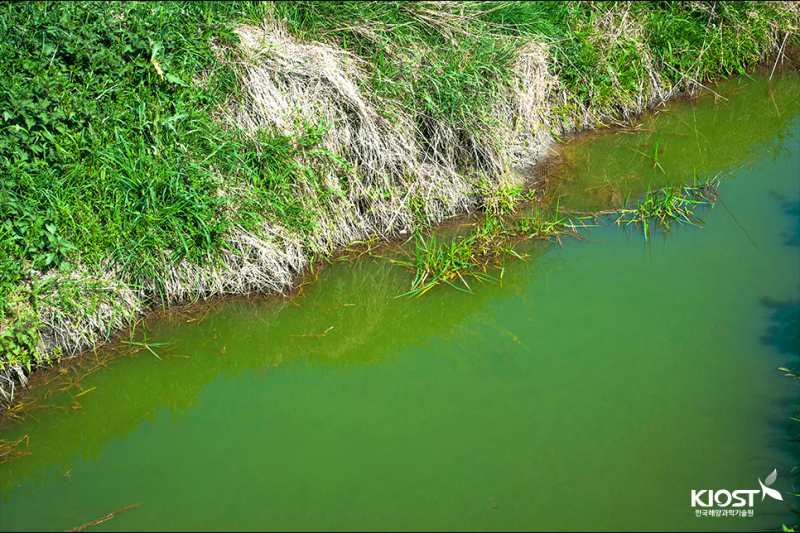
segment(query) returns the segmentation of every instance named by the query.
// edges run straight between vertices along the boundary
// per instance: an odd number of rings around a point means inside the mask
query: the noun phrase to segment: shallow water
[[[88,522],[136,502],[142,504],[93,529],[573,529],[764,530],[795,522],[784,503],[755,497],[754,517],[695,517],[691,490],[754,490],[776,468],[775,489],[789,491],[788,473],[797,460],[784,439],[798,396],[797,383],[783,376],[777,367],[797,365],[797,303],[800,299],[800,113],[800,79],[792,73],[772,82],[773,101],[767,99],[764,78],[728,95],[727,107],[707,97],[643,119],[643,129],[696,134],[693,143],[683,136],[659,136],[661,169],[628,148],[654,143],[653,132],[605,135],[567,145],[572,173],[559,190],[570,208],[606,207],[614,198],[584,190],[629,174],[630,190],[675,183],[732,170],[766,150],[768,155],[722,182],[718,206],[703,215],[704,227],[679,227],[646,243],[638,230],[601,226],[584,232],[589,242],[564,242],[564,248],[529,245],[530,262],[508,261],[501,286],[471,282],[475,295],[438,287],[417,300],[393,297],[408,290],[412,274],[386,261],[369,257],[323,269],[317,281],[292,301],[222,302],[197,322],[178,315],[147,324],[148,341],[174,343],[160,361],[145,350],[82,378],[83,391],[55,394],[42,403],[83,406],[72,413],[42,408],[22,425],[6,423],[3,440],[29,433],[31,455],[0,465],[0,530],[64,529]],[[717,92],[739,86],[734,79]]]

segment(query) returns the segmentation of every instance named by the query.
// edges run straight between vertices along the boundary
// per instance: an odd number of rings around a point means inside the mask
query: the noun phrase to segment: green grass
[[[427,237],[420,235],[414,235],[414,257],[412,261],[394,261],[399,264],[415,270],[415,276],[410,291],[398,296],[413,296],[418,297],[442,282],[456,289],[472,292],[465,277],[473,277],[482,281],[495,281],[495,279],[484,272],[476,271],[475,266],[475,255],[473,245],[473,239],[465,238],[458,238],[449,240],[438,238],[434,233]]]
[[[246,138],[211,119],[211,111],[237,89],[231,70],[222,67],[208,46],[210,37],[235,42],[230,29],[235,17],[215,4],[154,4],[132,3],[88,4],[11,3],[0,23],[0,65],[3,69],[0,78],[0,169],[4,175],[0,185],[0,266],[0,312],[7,312],[3,299],[13,284],[29,276],[30,269],[70,268],[67,256],[78,250],[81,262],[119,261],[134,280],[153,277],[168,263],[187,259],[201,263],[214,259],[227,229],[234,223],[248,227],[270,218],[278,218],[288,226],[307,231],[313,224],[313,207],[299,199],[304,186],[319,188],[312,169],[297,163],[298,153],[318,152],[319,165],[327,164],[327,156],[317,146],[326,126],[308,125],[307,135],[296,139],[263,133],[258,151]],[[255,187],[259,194],[244,199],[218,197],[216,193],[223,180]],[[189,86],[194,77],[207,77],[202,89]]]
[[[655,190],[648,189],[646,193],[640,197],[635,199],[637,205],[629,207],[631,200],[630,196],[625,200],[625,204],[618,209],[605,211],[604,214],[613,214],[617,216],[614,224],[634,225],[642,230],[645,240],[649,240],[650,235],[660,228],[668,232],[673,222],[694,225],[704,224],[704,221],[694,213],[698,207],[713,208],[718,198],[717,192],[720,178],[712,178],[705,181],[698,181],[695,175],[693,182],[678,186],[669,186]]]
[[[210,3],[38,3],[5,4],[0,22],[0,276],[0,323],[12,326],[1,359],[29,364],[38,321],[27,318],[26,305],[36,306],[36,291],[29,285],[54,268],[67,275],[79,265],[101,268],[111,265],[134,284],[153,279],[159,283],[169,265],[185,260],[201,265],[215,262],[230,226],[252,227],[271,219],[300,231],[312,231],[317,206],[306,192],[323,189],[312,167],[331,164],[328,155],[317,145],[327,126],[308,125],[304,136],[289,138],[262,132],[258,151],[248,138],[210,118],[215,109],[238,89],[234,71],[222,65],[209,46],[212,37],[219,43],[236,43],[232,24],[248,15],[238,5]],[[251,186],[255,194],[221,196],[216,193],[225,182],[238,190]],[[200,86],[192,85],[192,79],[206,79]]]
[[[578,235],[567,227],[565,218],[559,218],[557,205],[554,213],[540,212],[539,208],[518,212],[515,206],[508,206],[501,213],[489,212],[471,225],[468,233],[449,237],[438,236],[435,231],[417,232],[412,237],[414,250],[410,254],[406,252],[408,260],[394,260],[394,262],[413,270],[415,275],[409,291],[398,296],[419,297],[437,285],[444,284],[466,292],[474,291],[466,279],[473,278],[479,282],[499,283],[502,279],[506,258],[526,259],[514,249],[518,242],[531,239],[547,240],[565,235]],[[500,273],[496,276],[489,274],[489,270]]]
[[[585,106],[619,114],[621,103],[632,103],[651,67],[673,82],[685,82],[688,75],[701,81],[753,68],[776,35],[771,26],[786,28],[798,22],[770,3],[703,2],[688,4],[653,2],[635,3],[515,2],[417,3],[105,2],[5,2],[0,15],[0,324],[3,330],[1,360],[30,365],[41,321],[37,310],[44,301],[68,314],[89,316],[105,304],[114,307],[114,316],[130,316],[131,309],[116,302],[116,293],[69,274],[88,269],[105,270],[135,286],[155,282],[155,296],[163,293],[165,272],[183,260],[204,268],[216,264],[231,228],[255,229],[265,222],[276,222],[301,236],[315,235],[320,216],[328,212],[338,193],[325,186],[323,176],[333,168],[346,191],[355,175],[342,154],[328,153],[321,145],[329,123],[305,123],[296,137],[263,130],[255,139],[214,118],[239,91],[234,26],[276,19],[300,40],[330,43],[364,59],[369,72],[362,90],[373,101],[392,101],[392,106],[377,106],[391,122],[393,108],[413,115],[419,142],[433,153],[454,149],[457,170],[466,176],[490,168],[474,148],[481,144],[503,151],[490,110],[509,88],[521,81],[513,69],[519,50],[534,38],[550,47],[550,70],[570,92],[568,101],[555,110],[566,121]],[[513,222],[498,222],[521,191],[496,191],[491,219],[505,228],[478,230],[471,242],[450,244],[422,240],[414,265],[426,265],[415,285],[419,290],[435,280],[469,285],[460,277],[474,264],[473,251],[488,248]],[[551,234],[558,224],[516,217],[514,233]],[[432,131],[437,123],[445,123],[457,134],[457,147],[434,146]],[[601,20],[634,20],[644,33],[609,34]],[[57,286],[36,281],[54,270],[63,273]]]
[[[552,60],[554,72],[576,96],[578,102],[598,107],[611,106],[628,101],[636,95],[643,80],[647,80],[648,66],[641,61],[645,52],[651,56],[659,73],[674,83],[685,82],[686,74],[700,81],[747,72],[764,59],[764,44],[776,38],[774,28],[797,27],[797,15],[792,16],[771,2],[698,2],[692,3],[650,1],[646,2],[516,2],[485,4],[480,19],[498,24],[497,31],[513,35],[526,36],[534,35],[547,41],[553,51]],[[620,20],[623,16],[641,23],[644,33],[621,32],[617,35],[606,34],[598,23],[603,18]],[[796,45],[799,41],[796,30],[789,40]]]
[[[213,69],[214,59],[198,37],[192,40],[200,26],[192,13],[143,4],[105,5],[9,4],[2,31],[3,50],[0,107],[3,123],[0,139],[0,166],[5,177],[0,192],[4,223],[2,261],[10,267],[19,267],[19,258],[30,260],[28,266],[42,270],[63,265],[69,252],[77,247],[88,262],[109,256],[126,260],[137,257],[136,267],[147,273],[163,249],[181,250],[192,257],[204,257],[217,246],[224,227],[220,225],[221,203],[213,198],[214,174],[190,153],[209,153],[213,126],[202,112],[203,102],[219,101],[218,89],[192,96],[187,83],[196,72]],[[24,276],[25,270],[10,268],[11,276]],[[157,62],[164,76],[163,80],[153,62]],[[125,16],[123,24],[115,16]]]

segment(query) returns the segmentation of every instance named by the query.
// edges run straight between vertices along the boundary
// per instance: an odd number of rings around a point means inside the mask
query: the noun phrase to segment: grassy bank
[[[800,9],[793,3],[696,2],[692,3],[341,3],[54,3],[5,3],[0,21],[0,323],[0,402],[6,404],[36,365],[95,346],[153,306],[221,295],[285,291],[310,261],[358,240],[413,232],[473,209],[493,214],[520,195],[523,176],[564,132],[623,120],[653,104],[722,76],[743,72],[799,44]],[[546,227],[547,221],[529,221],[530,228]],[[479,237],[490,243],[498,232]]]

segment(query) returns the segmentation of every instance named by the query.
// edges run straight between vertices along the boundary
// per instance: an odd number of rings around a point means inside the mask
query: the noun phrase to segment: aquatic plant
[[[29,439],[27,434],[10,441],[0,440],[0,464],[26,455],[30,455],[31,452],[17,449],[24,441],[27,446]]]
[[[507,206],[502,216],[490,213],[468,225],[469,231],[466,235],[458,234],[449,238],[437,235],[434,229],[425,233],[417,232],[411,238],[414,245],[412,258],[392,261],[415,271],[415,276],[409,291],[398,296],[419,297],[435,286],[443,283],[462,291],[473,292],[465,277],[472,277],[481,282],[499,283],[502,279],[506,259],[511,256],[521,260],[526,258],[515,251],[515,245],[521,241],[533,239],[547,240],[554,238],[560,240],[561,235],[569,235],[581,238],[574,224],[559,216],[557,202],[554,217],[541,212],[538,206],[520,212],[517,205]],[[496,277],[487,273],[489,269],[500,272]]]
[[[678,186],[669,186],[654,190],[649,187],[644,194],[633,199],[637,203],[633,206],[630,192],[622,200],[622,204],[619,208],[607,209],[593,213],[568,212],[574,215],[580,215],[585,218],[596,218],[602,216],[616,217],[612,223],[619,225],[633,225],[642,229],[646,242],[653,232],[662,227],[667,232],[673,222],[694,225],[704,224],[704,221],[694,213],[698,207],[713,208],[719,198],[717,192],[719,184],[723,176],[716,176],[705,181],[698,181],[696,173],[693,182]]]
[[[635,208],[624,208],[620,210],[620,218],[616,220],[618,224],[624,219],[626,224],[641,225],[646,241],[652,232],[661,227],[668,229],[673,221],[695,225],[704,222],[693,213],[698,205],[713,206],[714,199],[707,196],[710,185],[705,185],[700,188],[687,185],[683,186],[669,187],[653,191],[648,189],[642,200],[637,199],[637,204]]]
[[[143,339],[140,341],[135,341],[133,340],[135,333],[135,326],[130,331],[130,341],[122,341],[123,344],[126,344],[131,346],[143,348],[147,350],[159,360],[163,359],[152,349],[158,347],[162,347],[167,346],[167,343],[160,343],[148,342],[147,339],[146,329],[144,328],[142,329],[143,333]]]
[[[414,261],[394,260],[395,263],[411,268],[415,271],[415,277],[411,286],[411,290],[398,296],[421,296],[437,284],[444,283],[456,289],[471,292],[471,288],[464,277],[471,276],[478,280],[496,282],[496,278],[475,269],[477,256],[475,252],[476,238],[456,238],[449,241],[438,239],[434,233],[427,238],[417,233],[414,237]],[[462,282],[464,289],[453,283],[455,277]]]

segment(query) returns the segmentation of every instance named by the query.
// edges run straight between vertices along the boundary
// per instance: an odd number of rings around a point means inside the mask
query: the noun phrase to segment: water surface
[[[144,350],[81,379],[84,395],[77,389],[52,395],[42,403],[82,408],[71,412],[42,408],[21,425],[6,423],[3,439],[30,433],[30,455],[0,466],[0,530],[61,530],[91,521],[135,502],[142,504],[94,528],[98,530],[171,529],[457,529],[461,530],[554,529],[763,530],[794,522],[784,503],[756,498],[753,517],[696,517],[690,502],[691,489],[753,490],[777,467],[776,489],[789,491],[788,472],[797,461],[784,439],[799,390],[777,367],[797,364],[797,303],[800,299],[800,179],[800,83],[795,73],[772,81],[773,101],[766,98],[766,80],[733,80],[716,91],[729,93],[727,106],[709,96],[642,119],[642,133],[605,135],[567,145],[572,168],[560,191],[572,209],[608,207],[621,180],[633,192],[729,171],[768,151],[758,162],[725,179],[719,191],[724,204],[703,215],[707,226],[674,228],[647,241],[634,229],[600,226],[562,247],[529,245],[530,262],[508,261],[501,285],[472,283],[475,295],[440,287],[415,300],[393,298],[409,289],[412,273],[372,256],[322,269],[318,280],[293,299],[222,302],[200,320],[178,315],[146,324],[148,341],[174,343],[160,361]],[[654,143],[658,134],[661,167],[634,151]]]

